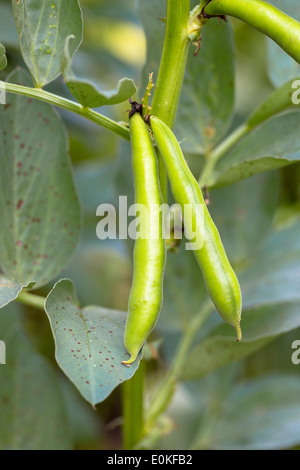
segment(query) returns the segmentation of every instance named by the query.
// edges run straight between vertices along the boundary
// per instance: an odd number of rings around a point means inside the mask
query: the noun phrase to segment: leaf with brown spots
[[[27,285],[12,281],[0,275],[0,308],[4,307],[5,306],[12,301],[15,300],[24,287],[28,287],[28,285]]]
[[[23,58],[31,73],[38,87],[42,87],[54,80],[60,73],[60,61],[66,39],[71,33],[77,38],[73,41],[70,53],[72,55],[76,52],[82,40],[82,16],[78,0],[42,0],[38,1],[26,0],[12,0],[14,15],[22,54]]]
[[[120,383],[131,378],[137,369],[141,358],[141,352],[136,361],[130,367],[126,367],[120,363],[130,357],[124,346],[124,336],[126,317],[127,313],[95,306],[86,307],[82,309],[79,307],[73,284],[70,280],[63,279],[56,284],[46,299],[45,308],[51,325],[56,347],[56,359],[60,367],[77,388],[87,401],[94,405],[103,401]]]
[[[0,106],[0,214],[0,264],[5,277],[22,285],[36,280],[36,287],[44,284],[59,274],[65,266],[77,245],[80,229],[80,208],[69,161],[66,131],[60,118],[50,105],[20,96],[6,94],[6,106]],[[9,77],[14,83],[31,84],[27,74],[18,70]]]
[[[64,396],[61,388],[60,379],[53,365],[35,350],[24,333],[16,305],[12,304],[4,309],[0,316],[0,336],[6,345],[6,365],[0,365],[0,450],[68,450],[74,447],[72,430],[68,413],[65,407]]]

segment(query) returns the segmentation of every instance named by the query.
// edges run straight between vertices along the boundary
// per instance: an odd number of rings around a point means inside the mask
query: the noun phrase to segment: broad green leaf
[[[228,256],[231,262],[236,266],[240,267],[252,260],[255,255],[259,250],[265,239],[269,235],[273,218],[279,202],[279,189],[280,189],[278,172],[266,172],[224,187],[215,189],[209,192],[210,200],[209,211],[219,231]]]
[[[300,230],[300,223],[298,222],[289,227],[276,232],[266,239],[256,256],[253,258],[251,266],[239,275],[243,297],[243,301],[244,307],[251,308],[258,305],[263,305],[300,300],[300,240],[299,236]]]
[[[11,280],[23,284],[36,280],[36,287],[44,284],[57,275],[69,260],[77,244],[80,226],[80,209],[70,167],[67,139],[64,125],[52,107],[44,103],[19,96],[7,94],[6,105],[0,107],[0,122],[2,130],[0,134],[0,210],[1,214],[0,229],[0,264],[5,276]],[[16,83],[29,84],[28,77],[21,72],[15,72],[9,79]]]
[[[1,43],[0,45],[0,71],[1,71],[6,68],[7,64],[6,50],[4,46]]]
[[[100,417],[97,413],[95,413],[90,404],[83,400],[82,397],[65,376],[61,376],[60,385],[64,401],[65,412],[67,413],[70,424],[70,432],[76,449],[81,448],[79,449],[85,448],[87,442],[90,448],[90,444],[97,446],[104,430],[104,426]]]
[[[227,364],[243,359],[267,345],[272,340],[271,338],[258,340],[253,342],[245,342],[243,338],[242,343],[237,343],[236,339],[216,336],[212,336],[202,341],[191,351],[181,375],[181,380],[196,380]]]
[[[220,366],[246,356],[262,347],[265,343],[279,335],[298,328],[300,324],[300,248],[299,236],[300,222],[292,226],[273,234],[267,238],[254,258],[252,265],[242,272],[239,276],[243,298],[242,328],[243,332],[243,339],[240,344],[236,344],[230,327],[223,324],[210,332],[210,336],[196,346],[192,352],[184,372],[185,377],[196,378],[201,376]],[[198,357],[204,358],[197,366]]]
[[[54,287],[47,298],[45,308],[49,318],[56,346],[56,359],[59,365],[67,376],[74,384],[87,401],[94,405],[103,401],[120,383],[131,378],[137,369],[141,358],[141,352],[135,363],[128,368],[120,363],[129,357],[124,346],[124,335],[126,316],[124,312],[93,306],[86,307],[82,310],[79,306],[72,282],[68,280],[61,280]]]
[[[114,185],[114,180],[116,168],[115,167],[115,163],[111,161],[97,162],[89,162],[76,166],[74,177],[75,177],[76,185],[83,209],[88,214],[93,215],[93,221],[96,212],[96,208],[101,204],[109,203],[111,204],[117,202],[116,191]]]
[[[224,365],[246,357],[265,346],[277,336],[300,326],[300,301],[293,303],[288,303],[278,304],[255,308],[253,310],[243,311],[241,324],[243,333],[243,338],[241,342],[237,343],[229,326],[224,324],[218,327],[192,350],[185,365],[182,375],[182,380],[194,380],[199,378]]]
[[[68,417],[65,412],[63,399],[58,378],[51,365],[40,355],[33,350],[20,326],[19,318],[15,311],[9,307],[0,312],[0,336],[6,345],[6,365],[0,365],[0,400],[1,404],[0,411],[0,450],[68,450],[72,448],[72,435],[69,425]]]
[[[207,440],[207,448],[223,450],[276,450],[294,447],[300,443],[300,406],[299,402],[300,390],[300,376],[283,374],[257,378],[248,381],[239,386],[228,396],[222,413],[214,423],[210,430]]]
[[[209,186],[222,186],[248,177],[261,172],[278,168],[295,163],[300,160],[300,141],[299,137],[300,129],[300,114],[295,111],[273,117],[254,129],[243,138],[219,160],[211,176],[210,180],[205,183]]]
[[[300,65],[294,60],[273,41],[267,37],[267,42],[268,60],[267,65],[269,77],[271,81],[276,87],[280,86],[290,79],[299,76],[300,70]],[[300,5],[298,0],[269,0],[269,2],[290,16],[300,21]]]
[[[77,0],[12,0],[14,15],[22,54],[23,58],[33,77],[37,86],[42,87],[49,83],[59,76],[60,72],[60,62],[66,39],[69,35],[73,34],[75,38],[70,49],[71,56],[76,52],[82,40],[82,17],[80,7]]]
[[[5,3],[1,2],[0,28],[0,42],[4,43],[7,47],[9,46],[18,47],[18,38],[16,30],[15,23],[11,6],[9,3]]]
[[[207,294],[200,268],[192,251],[187,251],[185,248],[186,239],[182,239],[177,252],[169,252],[164,279],[164,301],[161,314],[158,323],[158,328],[168,334],[173,332],[184,331],[186,325],[198,312],[206,298]]]
[[[186,72],[175,124],[175,132],[184,150],[190,152],[204,153],[210,149],[222,138],[230,123],[234,105],[234,40],[230,21],[227,23],[216,18],[208,22],[203,29],[201,45],[199,55],[194,58],[194,46],[190,47]]]
[[[298,78],[294,78],[285,83],[279,88],[274,91],[254,112],[247,121],[247,125],[249,129],[251,129],[257,126],[266,120],[274,115],[279,113],[285,110],[290,107],[295,107],[296,105],[292,99],[293,95],[296,91],[294,85],[295,80],[298,80],[300,86],[300,81],[299,76]]]
[[[18,283],[5,278],[5,277],[0,275],[0,308],[4,307],[5,306],[9,303],[17,298],[18,294],[22,291],[23,287],[27,287],[26,285]]]
[[[126,78],[124,78],[119,81],[116,89],[105,91],[98,90],[94,84],[90,81],[77,78],[73,72],[71,67],[72,61],[72,57],[70,53],[70,44],[74,38],[72,34],[66,40],[61,63],[61,71],[64,78],[69,89],[78,102],[85,107],[91,108],[95,108],[107,105],[113,105],[121,103],[127,100],[135,94],[136,90],[133,80]]]

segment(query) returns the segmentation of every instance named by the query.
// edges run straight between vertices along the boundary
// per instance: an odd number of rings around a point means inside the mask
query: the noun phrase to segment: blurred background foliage
[[[293,448],[300,444],[300,402],[299,367],[291,363],[291,342],[300,338],[300,328],[283,335],[247,358],[213,372],[199,380],[183,382],[178,387],[174,401],[168,412],[171,432],[156,445],[159,449],[212,448]],[[96,236],[96,207],[102,203],[118,203],[118,195],[128,195],[130,204],[133,199],[133,190],[129,145],[113,134],[71,113],[60,111],[68,129],[70,140],[70,151],[78,193],[84,210],[84,227],[80,245],[62,276],[73,278],[81,305],[92,304],[126,311],[132,271],[131,258],[132,244],[127,245],[117,240],[99,241]],[[211,191],[211,210],[231,259],[237,268],[250,265],[257,254],[262,241],[273,228],[291,225],[300,215],[300,164],[282,169],[256,176],[230,186]],[[122,76],[130,77],[138,84],[146,82],[142,72],[146,57],[146,41],[134,0],[81,0],[84,20],[84,40],[73,62],[75,72],[91,79],[105,89],[112,88]],[[8,306],[13,318],[24,325],[36,352],[53,368],[57,378],[57,387],[63,387],[65,398],[61,419],[69,431],[69,441],[65,443],[66,448],[91,449],[119,449],[121,445],[121,417],[120,388],[116,389],[107,400],[92,410],[60,372],[54,360],[53,340],[46,316],[30,308]],[[169,254],[166,282],[165,305],[157,330],[150,336],[153,341],[162,339],[158,360],[149,360],[148,365],[147,400],[151,400],[151,396],[171,359],[184,322],[196,311],[205,295],[202,280],[197,276],[185,275],[196,267],[194,258],[180,250],[178,254]],[[274,88],[267,73],[267,45],[264,36],[247,25],[233,20],[236,49],[236,68],[235,111],[231,129],[241,123]],[[1,80],[18,65],[24,66],[19,50],[10,1],[1,0],[0,9],[0,40],[7,48],[8,68],[0,74]],[[127,121],[128,103],[102,108],[101,112],[118,121]],[[72,99],[61,77],[45,89]],[[200,154],[190,154],[189,162],[198,175],[204,158]],[[219,324],[216,315],[207,327],[209,331]],[[38,291],[43,295],[47,294],[52,285]],[[163,23],[157,19],[157,27],[163,31]],[[281,430],[274,436],[274,428]],[[295,436],[286,440],[284,435]]]

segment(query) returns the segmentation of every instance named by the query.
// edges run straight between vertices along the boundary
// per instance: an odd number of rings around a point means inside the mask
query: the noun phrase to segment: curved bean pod
[[[130,113],[130,130],[135,188],[135,204],[142,204],[148,213],[140,212],[140,219],[141,227],[145,222],[144,228],[147,233],[142,233],[142,238],[137,238],[135,242],[133,264],[134,268],[132,285],[129,300],[127,321],[125,331],[124,343],[127,350],[131,355],[130,359],[121,363],[128,365],[134,362],[147,337],[156,324],[161,309],[163,294],[163,280],[165,264],[165,245],[162,234],[162,215],[158,210],[162,203],[162,199],[159,184],[157,159],[147,127],[138,109],[134,111],[134,105],[140,106],[136,103],[132,103],[133,109]]]
[[[150,115],[150,125],[158,147],[166,167],[174,199],[181,205],[184,215],[184,224],[191,233],[196,219],[185,213],[184,206],[202,204],[204,214],[203,247],[194,251],[197,260],[201,269],[208,292],[218,312],[224,320],[236,329],[238,342],[241,338],[241,330],[240,326],[242,302],[240,287],[238,280],[229,262],[218,231],[212,220],[204,200],[198,183],[192,174],[184,158],[183,154],[175,136],[168,126],[156,117]]]
[[[211,16],[216,16],[229,15],[240,19],[267,35],[272,39],[295,60],[300,64],[300,23],[295,19],[289,16],[277,8],[266,1],[256,0],[211,0],[205,7],[202,13],[205,19]]]

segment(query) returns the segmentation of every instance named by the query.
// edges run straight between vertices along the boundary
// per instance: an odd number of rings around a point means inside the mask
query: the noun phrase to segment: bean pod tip
[[[236,327],[237,338],[237,342],[240,342],[242,339],[242,333],[240,325],[240,323],[238,323]]]

